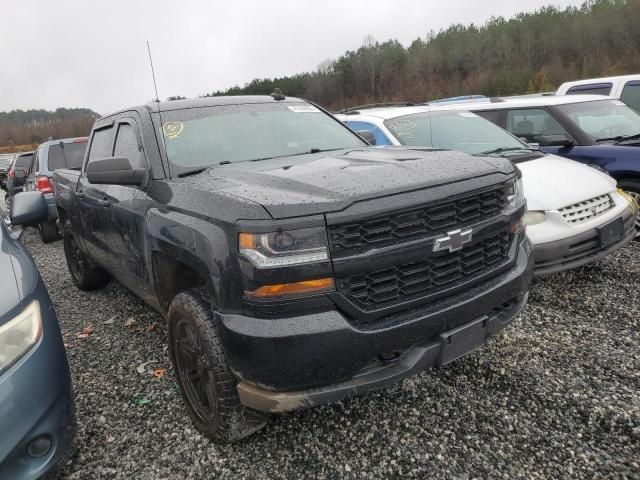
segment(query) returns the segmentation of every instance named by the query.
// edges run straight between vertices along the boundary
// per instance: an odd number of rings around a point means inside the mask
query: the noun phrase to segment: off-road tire
[[[64,224],[63,233],[63,238],[64,248],[67,265],[73,281],[80,290],[87,291],[95,290],[103,287],[109,282],[110,278],[109,274],[103,269],[98,267],[89,260],[80,249],[72,233],[70,224],[68,222]]]
[[[623,179],[618,182],[618,187],[622,189],[627,193],[633,196],[636,200],[636,202],[640,204],[640,180],[631,179],[627,180]],[[638,215],[636,218],[636,237],[633,239],[636,241],[640,241],[640,209],[637,213]]]
[[[47,244],[61,239],[56,222],[54,221],[47,221],[39,224],[38,227],[40,238],[43,243]]]
[[[213,441],[221,443],[231,443],[252,434],[262,428],[266,423],[266,415],[241,405],[237,390],[238,380],[230,369],[215,322],[212,304],[203,290],[188,290],[178,294],[170,304],[168,314],[168,329],[170,354],[188,413],[198,431]],[[206,406],[198,396],[204,393],[206,397]],[[184,353],[191,350],[193,354]],[[195,362],[196,366],[190,368]]]

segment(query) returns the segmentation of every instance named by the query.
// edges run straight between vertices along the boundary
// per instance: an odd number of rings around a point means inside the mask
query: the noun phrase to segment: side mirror
[[[21,225],[26,226],[39,224],[47,219],[48,215],[48,207],[43,194],[39,192],[22,192],[15,195],[12,200],[10,212],[10,219],[12,226]]]
[[[124,157],[106,157],[108,158],[97,159],[92,161],[87,165],[85,173],[89,183],[98,184],[132,185],[139,186],[145,181],[147,174],[147,170],[142,168],[134,169],[128,159]]]
[[[355,132],[362,138],[370,145],[376,145],[376,141],[375,136],[371,131],[367,130],[360,130]]]
[[[538,135],[533,139],[541,146],[551,146],[568,147],[574,144],[574,142],[562,134],[554,134],[552,135]]]

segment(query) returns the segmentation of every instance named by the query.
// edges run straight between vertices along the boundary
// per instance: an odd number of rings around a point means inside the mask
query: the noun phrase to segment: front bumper
[[[631,242],[635,236],[635,216],[632,208],[627,208],[621,216],[624,223],[624,237],[616,243],[604,246],[600,243],[598,230],[594,228],[575,236],[551,242],[533,245],[535,264],[534,276],[538,277],[556,273],[582,266],[600,259],[625,246]]]
[[[0,438],[0,479],[14,479],[27,480],[39,478],[56,467],[70,451],[75,429],[75,420],[69,369],[61,335],[52,305],[46,300],[44,287],[40,280],[38,289],[45,294],[37,296],[40,302],[43,325],[43,336],[37,345],[0,376],[0,424],[2,431]],[[29,454],[28,447],[36,439],[45,437],[50,441],[50,448],[44,455],[36,457]]]
[[[357,326],[336,310],[293,318],[275,319],[259,319],[233,314],[217,314],[218,325],[230,366],[240,381],[238,391],[242,403],[257,410],[272,412],[291,411],[333,401],[396,381],[431,366],[445,364],[479,347],[513,320],[525,303],[532,276],[533,262],[530,243],[524,240],[519,246],[516,261],[510,270],[463,293],[385,320],[372,327]]]

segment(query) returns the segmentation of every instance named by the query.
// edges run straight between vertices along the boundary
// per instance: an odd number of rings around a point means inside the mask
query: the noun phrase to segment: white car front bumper
[[[588,220],[578,223],[570,223],[560,211],[554,210],[545,212],[546,221],[532,226],[527,226],[527,233],[533,245],[535,264],[535,275],[540,276],[560,272],[593,262],[626,245],[635,237],[635,210],[625,198],[616,192],[610,192],[610,196],[614,204],[611,208]]]

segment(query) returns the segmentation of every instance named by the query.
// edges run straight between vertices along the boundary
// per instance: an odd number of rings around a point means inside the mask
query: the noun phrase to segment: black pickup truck
[[[199,430],[216,441],[231,441],[252,433],[265,423],[265,413],[290,411],[328,402],[390,383],[432,366],[444,365],[482,345],[514,319],[525,303],[532,275],[531,248],[521,219],[525,209],[518,170],[508,161],[493,157],[477,158],[454,152],[372,147],[322,109],[305,101],[276,94],[269,96],[213,98],[156,103],[129,109],[99,119],[95,124],[81,171],[56,170],[54,188],[69,270],[79,289],[96,289],[114,277],[166,317],[171,357],[191,417]]]

